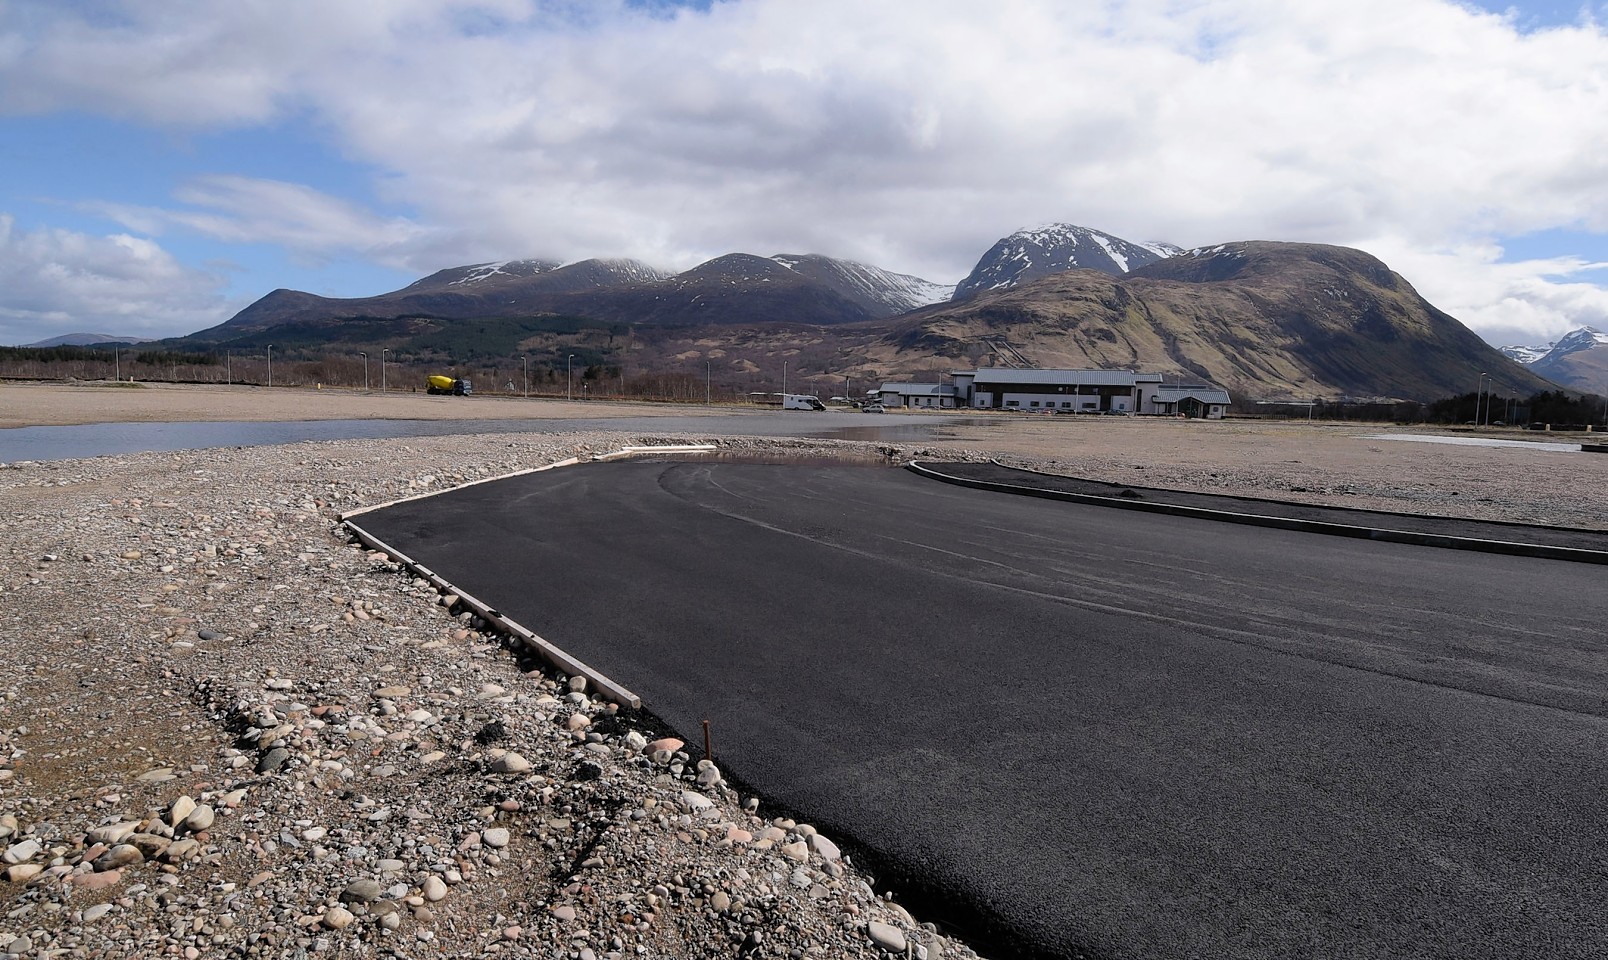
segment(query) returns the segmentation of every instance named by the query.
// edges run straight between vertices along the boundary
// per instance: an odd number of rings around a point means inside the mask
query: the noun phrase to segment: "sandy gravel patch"
[[[468,397],[436,396],[404,389],[387,392],[338,389],[277,388],[137,383],[84,382],[72,384],[40,383],[0,383],[0,428],[126,422],[284,421],[347,419],[583,419],[717,414],[731,408],[693,407],[660,403],[592,402],[485,395]]]

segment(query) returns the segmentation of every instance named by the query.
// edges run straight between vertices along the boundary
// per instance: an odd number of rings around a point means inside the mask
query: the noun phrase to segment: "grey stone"
[[[340,895],[340,900],[345,903],[371,903],[379,899],[383,893],[383,889],[380,883],[374,879],[364,878],[352,882],[345,887]]]
[[[147,858],[140,848],[132,844],[120,844],[113,847],[94,861],[93,866],[95,870],[101,872],[113,870],[125,866],[142,862]]]
[[[215,811],[210,805],[203,804],[195,807],[183,821],[184,828],[191,832],[199,832],[209,829],[215,821]]]
[[[906,953],[907,943],[905,936],[897,927],[874,920],[868,923],[868,934],[873,942],[883,949],[893,953]]]
[[[290,753],[286,748],[278,747],[268,751],[261,759],[257,765],[256,772],[260,774],[267,774],[275,772],[287,762],[290,757]]]
[[[518,753],[510,751],[492,761],[491,770],[496,773],[507,774],[520,774],[529,772],[533,769],[533,765]]]
[[[8,847],[3,856],[4,861],[9,864],[19,864],[31,860],[42,852],[42,846],[38,840],[29,839]]]
[[[807,841],[812,850],[823,859],[829,861],[838,860],[841,856],[841,851],[834,842],[817,833],[810,835]]]

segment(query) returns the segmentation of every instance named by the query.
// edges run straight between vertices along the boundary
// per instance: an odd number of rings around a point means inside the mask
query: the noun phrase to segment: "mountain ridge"
[[[985,252],[969,274],[957,285],[952,300],[965,300],[989,291],[1004,289],[1070,269],[1091,269],[1117,276],[1182,252],[1181,248],[1167,243],[1135,243],[1095,229],[1067,223],[1052,223],[1035,228],[1020,230],[999,240]]]
[[[1608,333],[1584,324],[1543,347],[1519,345],[1502,347],[1499,351],[1539,374],[1564,386],[1599,394],[1608,394]]]
[[[787,362],[798,375],[815,366],[823,376],[884,377],[930,374],[935,365],[1005,363],[1060,367],[1125,367],[1215,383],[1243,396],[1267,398],[1358,397],[1425,400],[1467,392],[1481,372],[1494,375],[1505,390],[1532,392],[1557,386],[1506,358],[1426,300],[1381,261],[1359,250],[1320,244],[1245,241],[1185,250],[1157,244],[1141,247],[1071,225],[1029,236],[1042,243],[1071,237],[1096,265],[1051,270],[1028,280],[1025,268],[970,296],[916,277],[820,255],[730,253],[672,275],[629,260],[496,261],[441,270],[396,291],[369,298],[334,300],[278,289],[221,325],[184,339],[187,346],[280,344],[282,350],[341,344],[350,352],[388,348],[432,363],[466,357],[524,356],[549,366],[580,350],[589,366],[629,363],[633,370],[676,369],[693,362],[726,365],[735,378]]]
[[[288,289],[274,290],[221,324],[182,338],[203,344],[261,332],[281,323],[333,323],[343,318],[396,319],[410,317],[457,319],[537,313],[580,314],[614,322],[692,323],[743,322],[758,314],[794,322],[834,324],[885,318],[949,297],[952,287],[852,261],[811,254],[779,254],[768,258],[737,252],[714,258],[676,274],[630,259],[590,259],[567,264],[537,259],[495,261],[442,269],[397,290],[369,297],[336,299]]]

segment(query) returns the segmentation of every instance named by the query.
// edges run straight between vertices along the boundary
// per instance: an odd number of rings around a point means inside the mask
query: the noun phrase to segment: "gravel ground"
[[[0,679],[0,849],[7,907],[0,925],[0,954],[48,957],[438,957],[971,956],[973,951],[913,919],[827,838],[733,790],[696,749],[590,695],[582,680],[543,671],[422,582],[346,541],[335,518],[343,510],[642,440],[622,435],[349,442],[140,455],[0,468],[0,498],[9,520],[0,533],[0,629],[8,639]]]
[[[0,631],[0,887],[9,899],[0,928],[0,954],[52,957],[438,957],[971,956],[974,951],[910,916],[829,840],[735,791],[689,747],[645,718],[620,714],[569,678],[542,670],[424,584],[347,541],[335,518],[345,510],[653,438],[614,433],[347,441],[0,465]],[[743,450],[979,459],[991,452],[1016,465],[1103,479],[1354,506],[1603,528],[1604,457],[1391,443],[1348,432],[1262,425],[1056,422],[958,429],[930,443],[900,445],[761,440],[721,442]],[[68,422],[116,419],[87,412]]]

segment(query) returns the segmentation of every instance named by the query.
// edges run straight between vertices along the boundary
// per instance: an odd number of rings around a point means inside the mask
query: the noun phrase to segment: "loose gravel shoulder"
[[[582,679],[545,672],[423,582],[348,542],[335,517],[356,507],[638,442],[642,437],[598,434],[320,443],[13,465],[0,470],[0,629],[6,638],[0,685],[0,881],[6,900],[0,954],[47,957],[557,957],[580,958],[975,956],[880,893],[833,841],[737,792],[676,736],[593,696]]]

